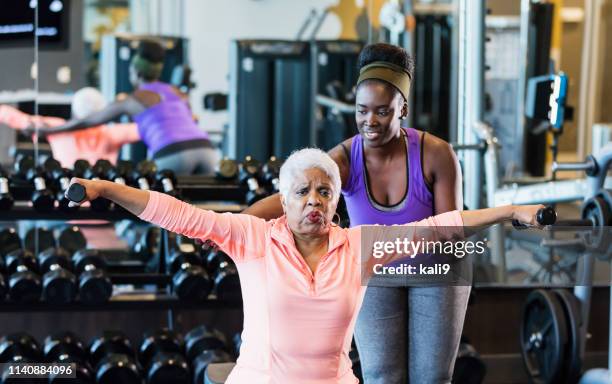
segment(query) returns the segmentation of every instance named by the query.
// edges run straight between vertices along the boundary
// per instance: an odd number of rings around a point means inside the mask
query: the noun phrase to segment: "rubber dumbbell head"
[[[26,250],[19,249],[9,253],[5,256],[7,270],[9,274],[8,288],[9,296],[14,302],[29,303],[35,302],[40,299],[42,291],[42,286],[40,278],[37,271],[37,266],[36,259],[32,253]]]
[[[147,383],[151,384],[175,383],[190,384],[190,369],[188,363],[182,354],[184,347],[184,341],[177,333],[166,329],[162,329],[144,336],[139,349],[139,360],[141,365],[145,368]]]
[[[264,180],[269,186],[273,192],[279,192],[279,181],[280,169],[283,163],[279,159],[272,155],[269,160],[264,164],[262,171]]]
[[[75,161],[73,168],[73,173],[75,177],[81,178],[85,178],[85,172],[89,169],[91,168],[91,164],[86,160],[82,159],[79,159]]]
[[[200,256],[194,252],[185,252],[178,250],[173,250],[170,256],[170,270],[174,275],[172,280],[174,293],[182,300],[195,301],[201,301],[207,298],[212,289],[212,283],[205,269],[203,268]]]
[[[51,247],[55,247],[56,245],[55,239],[52,231],[46,228],[42,227],[32,228],[27,231],[24,239],[24,243],[25,249],[33,253],[37,253]]]
[[[157,172],[155,180],[156,180],[155,187],[157,191],[165,193],[172,196],[177,196],[178,192],[176,189],[177,181],[173,171],[165,169]]]
[[[106,331],[100,336],[93,340],[89,348],[91,362],[95,370],[96,383],[114,384],[115,383],[141,383],[140,370],[134,359],[134,352],[131,344],[128,338],[121,331]]]
[[[87,241],[83,233],[78,226],[68,226],[60,231],[57,242],[58,246],[64,249],[71,255],[82,249],[85,249],[87,245]]]
[[[47,182],[43,173],[39,168],[32,168],[27,171],[26,176],[27,180],[33,184],[34,188],[31,199],[34,209],[40,212],[48,212],[53,211],[55,199],[51,191],[47,187]]]
[[[106,264],[101,254],[98,250],[88,249],[83,249],[75,253],[73,257],[74,269],[79,276],[79,297],[80,301],[90,304],[98,304],[103,303],[109,300],[112,294],[112,283],[105,270]]]
[[[214,284],[214,292],[218,299],[225,300],[239,300],[241,297],[241,289],[239,275],[236,266],[229,256],[220,250],[214,250],[209,253],[207,259],[207,268],[212,276]]]
[[[212,350],[207,350],[203,352],[193,360],[192,365],[193,368],[194,382],[199,383],[204,383],[206,382],[204,378],[205,377],[208,366],[212,364],[232,362],[234,361],[233,357],[229,353],[224,350],[220,349],[216,349]]]
[[[67,169],[63,168],[52,170],[51,177],[55,182],[57,189],[56,199],[58,202],[58,207],[61,211],[66,212],[71,212],[77,210],[79,206],[69,206],[70,199],[65,195],[70,185],[70,180],[72,176],[71,172]]]
[[[235,160],[225,157],[220,161],[216,167],[215,172],[217,178],[223,180],[234,180],[238,175],[238,164]]]
[[[34,337],[27,333],[23,332],[18,332],[3,336],[0,340],[0,363],[4,363],[20,361],[19,356],[30,361],[40,361],[41,355],[41,349],[39,344]]]
[[[9,189],[9,180],[8,175],[0,166],[0,210],[6,211],[13,207],[14,201]]]
[[[21,240],[19,236],[14,228],[7,228],[0,230],[0,260],[6,255],[11,252],[22,248]]]
[[[30,154],[18,153],[15,159],[14,168],[16,174],[21,177],[25,179],[26,173],[29,169],[36,167],[35,166],[34,158]]]
[[[74,333],[67,331],[63,332],[59,332],[49,336],[45,340],[43,350],[46,362],[55,362],[64,364],[71,363],[75,364],[75,377],[70,379],[62,378],[58,375],[49,375],[49,384],[72,383],[82,384],[89,383],[93,383],[93,376],[91,366],[89,365],[87,352],[83,343]]]
[[[193,329],[185,335],[185,344],[186,356],[189,361],[193,361],[198,356],[206,350],[214,350],[218,349],[228,351],[227,340],[224,334],[218,330],[205,325],[201,325]]]
[[[70,271],[71,265],[70,254],[62,248],[49,248],[39,254],[38,258],[40,271],[44,274],[42,280],[42,296],[45,301],[55,304],[65,304],[74,301],[77,293],[77,284],[75,275]]]
[[[151,190],[151,186],[153,183],[155,176],[156,171],[157,173],[157,168],[154,162],[149,161],[145,160],[140,162],[135,169],[132,174],[132,178],[135,182],[135,187],[136,187],[142,190]]]

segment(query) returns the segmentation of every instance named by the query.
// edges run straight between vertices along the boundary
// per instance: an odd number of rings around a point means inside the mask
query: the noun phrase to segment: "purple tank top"
[[[347,184],[342,190],[350,220],[350,226],[374,224],[384,225],[403,224],[422,219],[434,215],[433,195],[426,185],[422,170],[421,162],[420,141],[418,132],[411,128],[405,129],[408,153],[407,159],[408,189],[402,201],[394,206],[384,206],[377,203],[372,196],[366,182],[365,162],[363,154],[363,141],[360,134],[353,137],[350,154],[350,172]]]
[[[141,138],[149,150],[153,154],[168,145],[180,142],[201,139],[208,139],[208,134],[199,128],[193,118],[187,103],[176,94],[170,85],[160,82],[143,83],[138,89],[157,93],[160,97],[160,102],[134,117]]]

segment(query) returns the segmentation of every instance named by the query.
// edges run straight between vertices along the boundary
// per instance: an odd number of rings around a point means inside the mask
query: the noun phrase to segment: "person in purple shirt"
[[[170,169],[180,175],[213,173],[218,160],[218,152],[209,141],[207,133],[199,128],[191,113],[186,96],[171,85],[159,81],[163,66],[165,51],[162,45],[154,40],[142,40],[130,66],[130,78],[135,90],[125,98],[110,104],[102,110],[80,119],[72,120],[63,125],[53,128],[45,128],[46,132],[72,131],[100,125],[116,119],[123,115],[129,115],[137,124],[140,137],[147,147],[149,156],[157,165],[159,169]]]
[[[360,74],[356,90],[356,121],[359,133],[336,146],[329,153],[340,168],[342,188],[351,226],[366,224],[399,224],[462,208],[462,184],[460,168],[454,152],[448,143],[430,134],[403,127],[408,112],[408,96],[414,70],[414,60],[400,47],[380,43],[366,46],[359,55]],[[470,291],[468,286],[386,287],[368,285],[356,326],[355,336],[365,384],[392,383],[450,383],[457,353]],[[283,215],[278,196],[271,196],[248,208],[245,213],[269,219]]]

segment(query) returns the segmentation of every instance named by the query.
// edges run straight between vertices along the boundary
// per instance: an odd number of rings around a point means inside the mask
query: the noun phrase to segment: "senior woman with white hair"
[[[280,191],[284,216],[268,221],[244,214],[221,214],[200,209],[163,194],[135,189],[106,181],[72,180],[85,186],[87,200],[103,197],[114,201],[142,219],[189,237],[212,240],[235,261],[240,277],[244,309],[244,326],[240,356],[226,383],[357,383],[348,356],[356,318],[365,292],[361,277],[362,258],[361,253],[361,227],[344,229],[332,224],[340,192],[340,176],[338,166],[324,151],[310,148],[294,152],[280,170]],[[416,238],[415,226],[443,227],[454,228],[454,235],[463,236],[462,227],[480,227],[512,219],[536,226],[535,214],[543,206],[507,206],[474,211],[453,211],[405,225],[408,238]]]

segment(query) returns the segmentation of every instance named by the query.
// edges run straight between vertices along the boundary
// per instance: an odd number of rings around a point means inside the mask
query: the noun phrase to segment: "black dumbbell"
[[[37,341],[30,335],[24,332],[18,332],[6,336],[0,339],[0,363],[12,363],[3,366],[0,375],[0,382],[4,384],[23,384],[21,383],[35,384],[39,383],[42,384],[47,383],[47,379],[37,378],[39,379],[29,379],[25,380],[22,376],[15,375],[14,368],[11,369],[12,364],[31,363],[41,362],[40,346]]]
[[[55,184],[57,188],[56,200],[58,201],[58,207],[61,211],[68,212],[74,211],[78,209],[78,206],[71,207],[68,205],[70,201],[65,195],[66,192],[69,187],[70,183],[70,179],[72,175],[69,169],[61,168],[55,168],[50,171],[50,178],[55,181]]]
[[[18,153],[16,157],[15,156],[14,170],[17,175],[25,179],[26,176],[26,172],[30,169],[35,167],[34,159],[31,155],[23,153]]]
[[[57,246],[52,231],[46,228],[40,227],[38,228],[32,228],[27,231],[25,237],[24,241],[24,245],[25,249],[33,253],[37,253],[48,248]]]
[[[57,245],[62,248],[66,250],[71,256],[78,251],[87,247],[87,241],[83,233],[78,226],[68,226],[60,231],[57,241]]]
[[[75,372],[75,377],[69,379],[60,377],[60,375],[51,374],[49,377],[49,384],[71,383],[80,384],[94,384],[92,370],[88,362],[88,357],[83,343],[73,332],[65,331],[48,336],[45,340],[43,349],[45,360],[50,363],[60,363],[65,364],[70,363],[74,364]]]
[[[55,199],[52,192],[47,187],[47,182],[41,169],[39,168],[30,168],[26,173],[26,179],[31,182],[34,187],[34,191],[32,194],[31,199],[34,209],[40,212],[48,212],[53,211]]]
[[[86,168],[84,172],[84,178],[95,181],[100,180],[105,180],[110,169],[112,169],[112,165],[106,160],[98,160],[93,167]],[[109,210],[111,206],[112,202],[105,198],[99,197],[95,199],[90,201],[91,207],[92,210],[98,212],[104,212]]]
[[[8,175],[1,166],[0,168],[0,210],[9,210],[13,206],[14,200],[10,192],[9,187],[9,182]]]
[[[261,165],[260,162],[250,156],[246,156],[244,161],[240,164],[239,171],[239,181],[249,189],[246,195],[246,201],[247,205],[251,205],[260,200],[266,197],[267,194],[264,188],[261,188],[259,181],[259,177],[261,169]]]
[[[40,164],[44,173],[45,173],[47,177],[51,179],[52,178],[52,174],[55,170],[60,169],[62,169],[61,163],[59,161],[52,157],[48,157]]]
[[[7,228],[0,230],[0,258],[2,258],[6,255],[11,252],[22,248],[21,240],[19,236],[14,228]]]
[[[132,254],[138,259],[145,262],[150,260],[158,253],[161,233],[159,227],[152,226],[147,228],[145,232],[142,234],[138,240],[133,242],[132,250]]]
[[[184,342],[180,335],[168,329],[162,329],[146,335],[142,341],[139,350],[139,361],[146,373],[146,380],[148,384],[183,383],[188,384],[191,382],[189,365],[182,353],[184,348]]]
[[[539,209],[536,214],[536,221],[541,225],[552,225],[556,222],[557,216],[556,212],[553,207],[548,206],[544,208]],[[517,220],[512,220],[512,224],[514,228],[519,230],[524,229],[530,226],[522,223]]]
[[[218,249],[214,249],[209,252],[206,259],[206,263],[207,269],[212,277],[214,284],[214,292],[218,299],[229,300],[236,300],[241,298],[241,292],[239,276],[237,269],[232,259],[222,251]]]
[[[144,160],[139,163],[135,169],[132,174],[132,178],[135,184],[134,186],[142,190],[151,190],[151,185],[153,184],[157,170],[156,164],[152,161]]]
[[[155,184],[155,190],[162,192],[171,196],[178,196],[178,192],[176,189],[177,182],[173,171],[165,169],[157,172],[155,179],[156,183]]]
[[[74,270],[79,276],[79,297],[80,301],[90,304],[98,304],[103,303],[109,300],[112,294],[112,283],[106,272],[106,263],[101,254],[98,250],[90,249],[83,249],[76,252],[73,257]]]
[[[262,171],[264,180],[269,187],[270,187],[271,191],[275,193],[279,191],[279,179],[280,169],[282,165],[282,162],[274,156],[271,156],[269,160],[264,164]]]
[[[95,375],[96,383],[101,384],[141,384],[140,370],[134,358],[134,351],[130,342],[126,335],[119,331],[105,331],[102,335],[94,339],[90,345],[89,349],[91,365],[95,370]]]
[[[221,160],[220,160],[215,170],[216,177],[221,180],[232,180],[236,179],[239,169],[238,164],[235,160],[225,157]]]
[[[186,251],[178,249],[172,249],[169,258],[169,266],[170,272],[174,274],[172,281],[173,291],[181,300],[194,301],[201,301],[206,299],[211,291],[213,284],[202,264],[202,259],[195,251],[195,247],[190,250]]]
[[[15,302],[30,303],[38,301],[40,299],[42,288],[40,277],[37,271],[37,266],[36,259],[32,253],[26,250],[18,249],[7,254],[5,258],[7,271],[9,275],[8,288],[9,297]]]
[[[55,304],[65,304],[74,301],[77,291],[76,276],[70,271],[71,265],[70,254],[62,248],[49,248],[38,255],[39,270],[44,274],[42,278],[42,296],[45,301]]]
[[[133,171],[133,167],[132,163],[128,161],[120,160],[115,167],[110,168],[107,174],[107,179],[119,184],[124,185],[128,185],[130,182],[130,176]]]
[[[185,335],[186,348],[186,355],[192,366],[193,372],[194,383],[203,383],[206,369],[210,363],[230,362],[234,360],[228,352],[227,341],[224,334],[215,329],[203,325],[193,329]]]
[[[91,164],[87,160],[81,159],[77,159],[79,160],[76,160],[73,166],[73,173],[75,177],[81,178],[85,178],[85,174],[86,170],[91,168]]]

